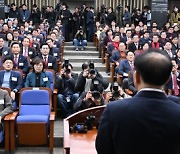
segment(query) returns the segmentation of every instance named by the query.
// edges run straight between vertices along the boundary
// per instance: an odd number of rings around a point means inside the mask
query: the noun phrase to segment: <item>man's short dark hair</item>
[[[42,46],[47,45],[50,50],[50,46],[46,43],[42,43],[40,46],[40,50],[42,47]]]
[[[3,63],[7,60],[11,60],[13,63],[13,59],[12,56],[8,55],[3,58]]]
[[[21,45],[17,42],[13,42],[10,47],[12,48],[15,44]]]
[[[160,50],[150,49],[152,50],[148,50],[135,58],[134,63],[136,71],[139,73],[142,79],[145,83],[153,85],[160,86],[164,84],[168,81],[172,69],[172,65],[171,61],[165,53],[161,50]]]

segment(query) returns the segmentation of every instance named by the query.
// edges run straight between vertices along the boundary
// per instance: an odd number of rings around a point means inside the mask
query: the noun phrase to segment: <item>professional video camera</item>
[[[120,95],[119,90],[119,86],[117,82],[114,82],[112,89],[113,90],[112,93],[112,99],[111,97],[110,101],[114,101],[118,99]]]
[[[72,127],[70,127],[70,132],[73,133],[73,132],[76,133],[74,132],[83,133],[87,133],[88,130],[92,130],[93,128],[93,123],[95,119],[96,118],[94,114],[93,115],[92,113],[88,115],[85,120],[84,123],[77,123]]]
[[[93,68],[95,68],[94,63],[95,62],[91,61],[89,63],[89,72],[91,75],[96,74],[96,70]]]
[[[99,99],[101,96],[99,91],[98,90],[99,81],[95,80],[93,84],[93,91],[91,91],[93,99],[94,98],[95,99]]]
[[[70,73],[70,69],[68,68],[69,66],[69,59],[65,59],[64,64],[65,70],[66,68],[65,73],[68,74]]]

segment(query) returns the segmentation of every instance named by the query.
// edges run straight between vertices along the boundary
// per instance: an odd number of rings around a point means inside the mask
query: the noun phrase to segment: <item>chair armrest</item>
[[[53,94],[57,94],[58,93],[58,89],[54,89],[53,92]]]
[[[50,115],[50,121],[54,121],[55,119],[55,112],[51,112]]]
[[[9,120],[13,113],[9,113],[11,114],[6,115],[4,119],[4,121],[5,121]]]
[[[9,120],[10,120],[14,121],[17,116],[19,112],[17,110],[15,113],[14,111],[11,115]]]

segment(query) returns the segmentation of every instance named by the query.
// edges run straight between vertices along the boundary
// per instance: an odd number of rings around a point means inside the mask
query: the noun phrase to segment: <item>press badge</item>
[[[33,53],[34,52],[30,51],[29,54],[32,55]]]
[[[54,53],[54,56],[57,56],[57,53]]]
[[[48,66],[52,66],[52,63],[48,63]]]
[[[58,45],[54,45],[52,46],[56,48],[57,46]]]
[[[4,55],[7,55],[8,53],[8,51],[4,51]]]
[[[4,99],[1,99],[0,102],[0,104],[4,104]]]
[[[44,80],[42,81],[47,82],[48,80],[48,78],[46,77],[42,79]]]
[[[17,81],[17,77],[12,77],[12,81]]]
[[[24,66],[24,64],[23,63],[19,63],[19,66]]]
[[[66,101],[69,102],[70,102],[70,97],[66,97]]]

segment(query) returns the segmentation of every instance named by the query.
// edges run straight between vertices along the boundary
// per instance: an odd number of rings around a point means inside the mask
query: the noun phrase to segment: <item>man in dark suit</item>
[[[50,38],[49,37],[46,41],[46,43],[50,46],[50,50],[49,54],[57,58],[57,61],[60,61],[60,49],[56,47],[54,47],[53,42],[54,41]]]
[[[133,38],[132,42],[133,41],[131,44],[130,43],[128,47],[129,51],[135,52],[135,51],[140,49],[139,39],[138,35],[134,35]]]
[[[173,66],[169,81],[167,83],[165,87],[165,89],[167,89],[173,92],[171,93],[176,96],[180,96],[180,74],[177,69],[178,69],[178,66],[175,60],[172,60],[172,64]]]
[[[12,51],[11,55],[14,60],[14,68],[19,69],[21,69],[23,71],[24,77],[29,71],[29,64],[27,58],[25,57],[21,54],[20,53],[20,46],[18,42],[13,42],[11,45],[11,53]]]
[[[127,78],[128,76],[129,71],[132,71],[134,68],[134,53],[131,51],[130,51],[126,53],[126,59],[122,60],[121,59],[120,65],[118,70],[118,74],[122,75],[124,77],[122,78]]]
[[[172,64],[169,58],[165,56],[163,52],[158,50],[145,52],[135,58],[134,66],[135,64],[134,81],[135,85],[139,92],[133,97],[129,99],[124,99],[109,103],[101,117],[100,123],[96,140],[96,148],[98,154],[166,154],[180,154],[180,120],[180,106],[168,99],[162,90],[164,84],[168,81],[172,68]]]
[[[1,36],[0,38],[0,56],[5,56],[10,54],[10,52],[9,48],[4,46],[5,41],[4,40]]]
[[[47,69],[53,69],[56,73],[58,69],[57,65],[57,62],[55,57],[51,55],[49,55],[50,49],[49,45],[47,43],[43,43],[42,45],[41,43],[40,49],[41,53],[40,58],[42,58],[44,61],[46,70]]]
[[[24,38],[22,42],[21,53],[21,54],[26,57],[29,57],[30,58],[30,62],[32,62],[32,59],[37,56],[37,53],[36,53],[34,48],[30,47],[29,46],[30,42],[29,38],[25,37]]]

